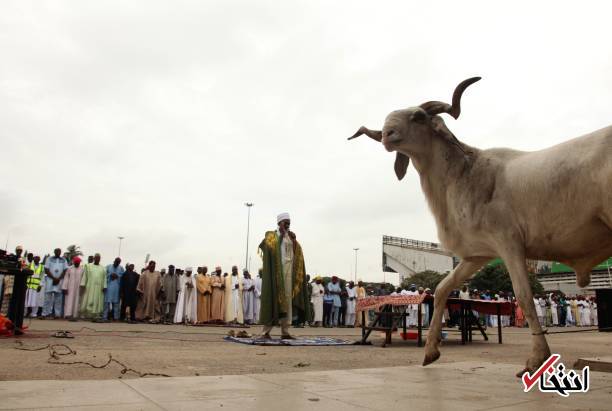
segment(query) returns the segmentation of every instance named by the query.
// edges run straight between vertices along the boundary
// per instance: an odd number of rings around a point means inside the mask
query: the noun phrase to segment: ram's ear
[[[394,165],[394,169],[398,180],[402,180],[405,175],[407,171],[407,168],[409,164],[409,157],[399,152],[396,152],[396,157]]]

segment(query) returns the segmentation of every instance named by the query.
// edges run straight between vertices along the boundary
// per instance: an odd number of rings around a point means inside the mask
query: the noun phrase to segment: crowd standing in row
[[[534,295],[534,302],[540,326],[597,326],[598,322],[596,298],[593,296],[587,297],[580,295],[574,297],[558,292],[542,295]],[[514,326],[522,328],[528,326],[525,316],[517,300],[511,293],[471,290],[465,285],[457,294],[458,298],[466,299],[509,302],[513,303],[513,314],[509,316],[501,316],[502,326]],[[497,316],[475,313],[474,314],[479,317],[483,325],[497,327]]]
[[[17,247],[16,252],[23,265],[34,273],[28,278],[25,305],[25,317],[44,319],[65,318],[71,320],[86,319],[98,322],[116,321],[162,323],[207,324],[255,324],[259,323],[260,301],[262,289],[261,271],[254,279],[246,269],[240,277],[237,266],[232,267],[231,273],[224,273],[218,265],[211,274],[206,266],[198,267],[195,272],[191,266],[180,270],[171,264],[168,269],[156,270],[156,261],[150,261],[138,274],[133,264],[121,265],[121,258],[117,257],[112,264],[102,265],[100,253],[90,256],[85,264],[78,255],[70,261],[63,257],[61,249],[55,249],[53,255],[41,260],[40,256],[29,253],[22,258],[23,247]],[[365,290],[360,281],[357,287],[352,281],[341,287],[340,279],[334,275],[326,285],[321,277],[317,277],[311,282],[307,275],[309,285],[307,290],[311,306],[309,318],[300,318],[299,314],[292,318],[293,326],[302,327],[307,324],[317,327],[355,326],[356,299],[365,297]],[[12,277],[0,279],[3,312],[5,313],[12,290]]]
[[[15,252],[24,267],[29,268],[33,273],[27,280],[25,314],[32,318],[65,318],[70,320],[87,319],[95,321],[144,321],[154,323],[215,324],[259,324],[262,289],[261,271],[254,279],[246,269],[240,277],[237,266],[233,266],[230,274],[226,273],[218,265],[210,275],[207,267],[178,269],[173,266],[157,271],[155,261],[151,261],[138,274],[133,264],[122,265],[119,256],[112,263],[103,267],[99,253],[89,257],[85,265],[77,255],[69,263],[58,248],[42,262],[40,256],[29,253],[22,257],[23,247],[18,246]],[[381,289],[367,292],[362,282],[345,282],[334,276],[326,282],[318,275],[312,282],[307,275],[307,298],[311,305],[305,317],[299,310],[291,319],[292,326],[301,327],[307,324],[316,327],[354,327],[360,323],[356,310],[357,301],[370,294],[381,295],[387,294]],[[541,326],[589,326],[598,324],[596,297],[566,296],[561,293],[550,293],[546,295],[536,295],[533,299]],[[471,290],[466,285],[460,290],[452,291],[451,296],[465,299],[512,302],[514,307],[512,315],[501,315],[501,326],[527,327],[526,320],[516,299],[511,293]],[[0,279],[0,312],[6,314],[14,280],[10,275]],[[431,290],[412,284],[405,288],[398,287],[391,295],[414,295],[431,294]],[[473,312],[484,326],[498,327],[497,316]],[[407,327],[417,326],[418,304],[408,305]],[[433,310],[432,303],[422,303],[421,312],[423,326],[428,326]],[[445,317],[451,326],[454,322],[454,315],[446,310]]]

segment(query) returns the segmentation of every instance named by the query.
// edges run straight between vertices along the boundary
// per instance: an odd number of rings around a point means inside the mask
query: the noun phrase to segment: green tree
[[[486,266],[481,270],[470,280],[469,285],[470,289],[498,291],[509,292],[513,292],[512,283],[507,269],[503,262],[497,261]],[[544,291],[543,287],[534,273],[529,273],[529,281],[533,293],[538,294],[542,294]]]
[[[415,284],[417,287],[430,288],[433,292],[437,286],[447,274],[442,274],[435,271],[430,270],[426,270],[415,274],[409,278],[405,278],[400,285],[403,288],[408,288],[411,284]]]
[[[78,256],[82,256],[83,254],[80,249],[80,246],[74,245],[69,245],[64,253],[64,258],[70,263],[74,257]]]

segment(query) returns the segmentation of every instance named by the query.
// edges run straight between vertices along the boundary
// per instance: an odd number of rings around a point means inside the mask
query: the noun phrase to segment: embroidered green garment
[[[302,249],[297,240],[293,239],[293,246],[294,256],[291,277],[293,288],[290,296],[285,293],[284,277],[280,246],[281,242],[276,231],[267,231],[264,240],[260,243],[259,248],[263,261],[261,301],[259,323],[265,325],[279,325],[279,318],[285,318],[288,311],[288,304],[292,304],[293,309],[305,313],[307,319],[310,311],[310,306],[307,294],[307,284],[304,260]]]

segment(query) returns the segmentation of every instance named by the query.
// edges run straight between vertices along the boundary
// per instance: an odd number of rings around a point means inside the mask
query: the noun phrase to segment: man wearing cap
[[[238,267],[233,265],[231,275],[226,277],[225,278],[225,321],[229,323],[243,323],[244,321],[242,305],[242,284],[238,274]]]
[[[333,303],[330,322],[332,327],[337,327],[339,324],[340,310],[342,305],[340,296],[342,292],[340,283],[337,276],[331,276],[331,282],[327,283],[327,288],[329,292],[333,299]]]
[[[266,232],[264,240],[259,244],[259,249],[262,254],[263,263],[261,304],[260,313],[260,323],[264,325],[262,338],[270,339],[270,332],[275,325],[280,324],[281,328],[281,338],[288,339],[294,339],[289,333],[289,327],[293,318],[294,309],[303,311],[308,315],[309,303],[307,296],[307,289],[305,267],[302,249],[296,238],[295,234],[290,229],[290,217],[288,213],[282,213],[277,218],[278,229]]]
[[[211,298],[210,321],[216,323],[224,323],[225,314],[224,287],[225,289],[224,280],[221,275],[222,273],[222,269],[220,266],[216,266],[214,271],[211,276],[211,283],[212,293]]]
[[[57,247],[54,251],[54,256],[47,258],[45,265],[45,271],[46,275],[45,282],[45,299],[43,313],[43,317],[47,318],[52,316],[52,312],[55,317],[62,317],[63,313],[62,284],[63,279],[68,268],[68,264],[65,258],[61,256],[61,249]]]
[[[255,286],[249,272],[245,269],[243,272],[242,288],[243,292],[242,299],[242,303],[244,320],[245,324],[253,324],[254,318],[254,296]]]
[[[107,280],[107,284],[105,292],[104,309],[102,317],[104,321],[107,321],[109,312],[112,308],[113,320],[118,321],[120,314],[120,280],[126,270],[120,265],[121,261],[121,258],[117,257],[114,262],[106,267]]]
[[[179,293],[176,303],[175,309],[175,314],[173,319],[174,323],[196,324],[197,320],[197,285],[195,276],[193,274],[193,267],[185,267],[185,274],[180,278]]]
[[[101,257],[99,253],[94,254],[94,262],[85,266],[81,280],[82,300],[80,307],[80,314],[84,317],[93,320],[99,320],[102,314],[104,307],[104,295],[107,285],[106,269],[100,263]]]
[[[162,289],[162,278],[160,272],[155,270],[156,266],[156,261],[150,260],[146,269],[141,275],[137,288],[137,290],[141,297],[137,305],[136,316],[137,320],[143,320],[148,321],[151,323],[157,323],[160,321],[161,313],[159,297],[160,297]]]
[[[62,286],[62,288],[64,295],[64,311],[65,317],[75,321],[79,317],[80,303],[80,286],[84,269],[81,265],[81,261],[80,257],[76,256],[72,260],[72,266],[70,266],[66,272]]]
[[[162,284],[161,312],[162,322],[166,324],[170,324],[174,322],[177,302],[177,297],[181,289],[179,277],[176,273],[174,265],[170,265],[168,268],[167,274],[163,275],[161,280]]]
[[[322,280],[320,276],[314,278],[314,282],[312,285],[312,290],[311,301],[313,306],[314,314],[314,326],[317,327],[321,326],[323,318],[323,303],[324,287],[322,284]]]

